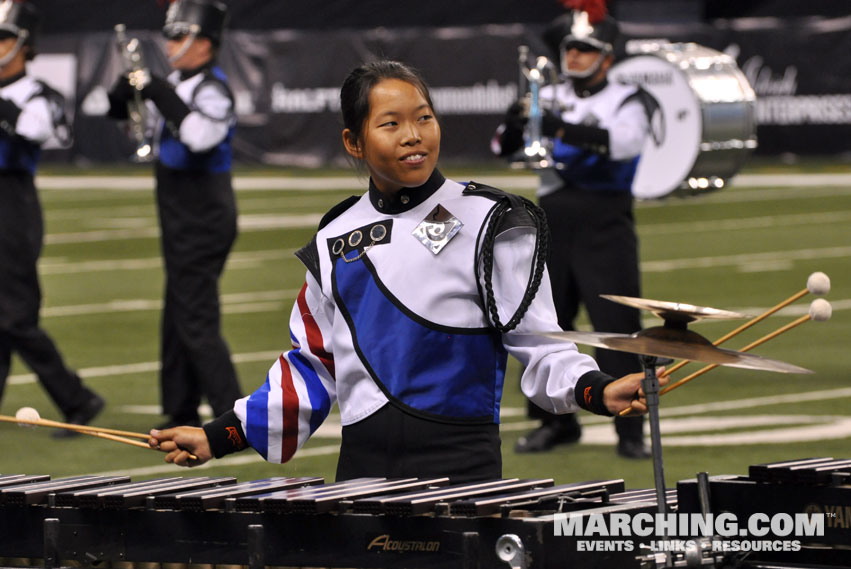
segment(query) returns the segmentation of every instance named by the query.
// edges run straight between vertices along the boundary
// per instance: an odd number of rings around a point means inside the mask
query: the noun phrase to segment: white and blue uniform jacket
[[[231,168],[232,151],[231,147],[236,121],[233,98],[224,73],[216,65],[205,69],[185,79],[181,79],[180,71],[173,71],[168,78],[178,96],[189,108],[189,113],[181,122],[177,129],[173,129],[160,118],[159,123],[159,161],[170,169],[212,172],[229,172]],[[158,111],[153,103],[148,104],[153,116],[158,118]]]
[[[437,170],[422,188],[402,189],[391,206],[375,188],[328,213],[313,241],[298,254],[309,270],[290,317],[291,349],[284,352],[270,369],[264,386],[235,404],[235,412],[249,444],[271,462],[286,462],[325,419],[335,401],[339,404],[342,426],[354,424],[389,404],[417,416],[458,423],[497,424],[507,356],[514,355],[526,368],[521,380],[522,391],[538,405],[556,414],[577,410],[574,389],[580,376],[599,374],[594,359],[579,352],[574,344],[541,338],[529,332],[559,329],[547,277],[516,329],[500,334],[491,326],[482,300],[479,270],[482,237],[496,202],[485,192],[444,178]],[[505,322],[519,305],[528,284],[535,233],[532,228],[519,225],[499,233],[494,248],[493,286],[501,321]],[[461,226],[450,240],[442,241],[437,228],[432,241],[417,239],[430,218],[441,216],[456,219],[442,228]],[[434,254],[435,242],[445,246]]]
[[[565,185],[579,189],[630,192],[648,129],[648,113],[638,88],[634,86],[607,82],[603,88],[591,93],[577,94],[570,81],[556,85],[544,87],[541,92],[542,101],[555,101],[559,116],[565,123],[596,127],[608,131],[609,146],[603,150],[569,144],[559,139],[553,141],[553,159],[560,164],[558,169],[545,169],[540,172],[539,196],[549,194]],[[548,107],[550,103],[544,102],[543,106]]]
[[[24,171],[34,175],[41,153],[41,146],[52,137],[66,145],[70,139],[70,132],[63,109],[63,96],[43,82],[30,76],[22,75],[20,78],[0,87],[0,97],[14,104],[20,111],[12,125],[5,119],[0,126],[0,171]]]

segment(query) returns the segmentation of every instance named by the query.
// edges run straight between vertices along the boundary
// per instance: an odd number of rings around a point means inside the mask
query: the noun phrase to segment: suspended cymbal
[[[680,330],[661,327],[655,327],[633,334],[568,331],[539,332],[538,335],[602,348],[639,354],[702,362],[740,368],[786,373],[809,374],[813,371],[781,361],[750,354],[716,347],[700,335],[688,330]]]
[[[615,295],[605,295],[599,295],[606,299],[640,309],[652,312],[667,322],[675,322],[686,323],[704,319],[734,319],[745,318],[746,315],[735,312],[681,303]]]

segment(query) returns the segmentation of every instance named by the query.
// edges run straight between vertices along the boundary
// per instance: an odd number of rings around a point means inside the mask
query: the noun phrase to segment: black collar
[[[601,92],[608,84],[607,78],[603,78],[601,81],[592,85],[584,85],[581,81],[573,80],[573,87],[576,94],[579,98],[586,98]]]
[[[25,70],[17,74],[6,79],[0,80],[0,87],[5,87],[17,81],[25,76],[26,73]]]
[[[214,65],[214,61],[209,61],[196,68],[188,70],[181,70],[179,78],[181,82],[185,81],[198,74],[212,68]]]
[[[411,188],[402,188],[392,196],[388,197],[378,190],[371,179],[369,183],[369,198],[374,208],[380,212],[388,214],[395,214],[407,211],[421,204],[443,185],[446,178],[435,168],[428,180],[422,186]]]

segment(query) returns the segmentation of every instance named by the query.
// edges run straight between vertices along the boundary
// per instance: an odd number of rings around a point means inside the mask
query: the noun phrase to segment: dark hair
[[[417,88],[423,96],[430,107],[434,109],[426,82],[417,70],[403,63],[389,60],[382,60],[366,63],[352,70],[342,85],[340,97],[344,128],[348,129],[358,141],[361,137],[363,126],[369,114],[369,96],[373,86],[386,79],[397,79],[408,82]]]

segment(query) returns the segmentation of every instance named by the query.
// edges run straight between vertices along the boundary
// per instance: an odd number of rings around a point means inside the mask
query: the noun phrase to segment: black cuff
[[[599,371],[591,371],[582,375],[577,382],[574,393],[575,400],[580,407],[596,414],[608,416],[614,415],[609,412],[604,403],[603,392],[606,386],[616,380],[607,374]]]
[[[227,412],[203,426],[206,435],[212,452],[215,458],[220,458],[228,454],[243,450],[248,446],[245,435],[240,422],[233,410]]]
[[[596,127],[576,124],[563,123],[562,127],[564,130],[561,139],[565,143],[585,148],[591,150],[596,153],[605,155],[609,155],[609,130]]]
[[[142,92],[143,96],[152,100],[166,120],[172,124],[176,130],[180,125],[186,116],[190,113],[190,109],[183,100],[179,97],[174,89],[169,82],[159,77],[153,76],[149,85],[144,88]]]
[[[523,130],[505,124],[505,129],[499,134],[500,156],[505,157],[510,156],[520,149],[524,144]]]
[[[125,120],[129,118],[128,106],[127,105],[129,102],[116,96],[109,92],[108,96],[110,107],[107,113],[107,116],[113,119],[120,120]]]
[[[15,131],[17,120],[21,112],[21,108],[11,101],[7,99],[0,97],[0,126],[6,131],[10,133],[16,132]]]
[[[542,115],[541,120],[541,133],[545,136],[550,137],[554,137],[558,131],[566,126],[566,123],[559,118],[553,111],[545,110]]]

